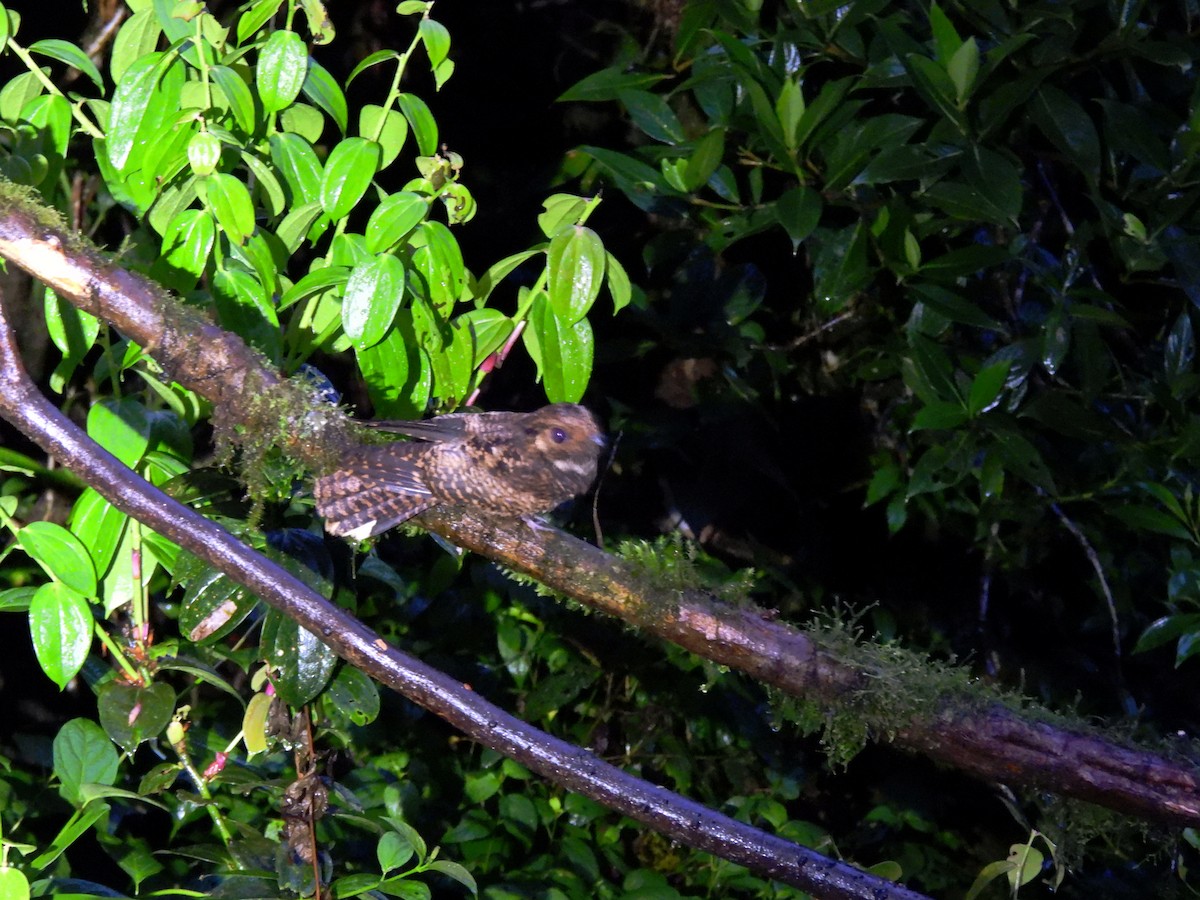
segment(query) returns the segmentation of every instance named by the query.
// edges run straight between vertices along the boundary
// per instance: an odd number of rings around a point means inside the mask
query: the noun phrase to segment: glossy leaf
[[[258,604],[258,598],[241,585],[233,581],[219,571],[209,568],[190,580],[183,598],[179,616],[180,631],[190,640],[198,644],[214,643],[232,632]]]
[[[377,143],[361,138],[350,137],[343,140],[335,146],[326,162],[321,187],[320,199],[324,210],[331,219],[341,219],[354,208],[367,191],[378,169],[380,161],[380,148]]]
[[[258,120],[254,92],[238,72],[226,66],[212,66],[209,71],[213,81],[223,96],[239,128],[248,136],[256,131]]]
[[[140,128],[152,101],[163,70],[164,54],[154,53],[142,57],[130,65],[116,86],[113,94],[109,128],[106,138],[107,159],[118,172],[124,169],[132,151]]]
[[[255,226],[255,216],[254,207],[249,191],[239,179],[230,174],[218,173],[204,180],[206,202],[221,229],[231,242],[242,244],[253,231]]]
[[[300,135],[288,133],[280,133],[270,136],[271,159],[291,193],[291,205],[293,210],[303,204],[319,200],[324,168],[311,145]]]
[[[465,269],[461,250],[455,237],[445,225],[436,221],[425,221],[419,227],[418,233],[424,244],[413,251],[412,258],[413,267],[422,277],[429,292],[428,298],[436,312],[444,319],[448,316],[461,295],[465,284]]]
[[[95,596],[97,584],[95,567],[87,549],[76,535],[56,523],[35,520],[16,531],[15,537],[18,544],[27,555],[41,566],[47,575],[85,597]]]
[[[302,90],[305,96],[332,118],[341,133],[345,134],[348,124],[348,111],[345,97],[338,84],[327,71],[315,61],[310,59]]]
[[[436,123],[428,106],[420,97],[409,93],[400,93],[397,98],[397,104],[410,125],[420,154],[424,156],[432,156],[438,150],[438,132]]]
[[[42,39],[31,44],[26,48],[29,53],[43,56],[63,62],[68,66],[77,69],[89,78],[98,89],[103,91],[104,87],[103,80],[99,71],[90,58],[80,49],[67,41],[56,39]]]
[[[368,250],[373,253],[379,253],[390,249],[420,224],[429,212],[429,202],[424,196],[411,192],[402,192],[387,196],[379,205],[371,215],[364,232]]]
[[[43,672],[63,690],[79,672],[87,658],[93,636],[94,618],[86,596],[65,583],[57,581],[41,585],[30,602],[28,617],[34,652]]]
[[[267,113],[277,112],[290,105],[299,95],[307,75],[308,65],[308,53],[304,42],[297,33],[287,30],[279,30],[271,33],[261,51],[255,76],[259,96]]]
[[[299,707],[316,697],[327,683],[337,661],[336,655],[310,632],[276,610],[272,609],[267,612],[263,626],[262,653],[272,672],[272,682],[282,700],[292,707]]]
[[[530,316],[530,326],[524,333],[527,349],[538,364],[547,398],[552,402],[578,402],[582,397],[590,378],[594,351],[592,329],[586,318],[570,324],[559,318],[550,302],[540,293],[534,301]]]
[[[678,144],[686,140],[683,128],[674,112],[662,96],[648,91],[634,90],[626,90],[619,93],[619,99],[628,112],[635,126],[654,140],[669,144]]]
[[[547,255],[547,266],[549,274],[549,301],[560,321],[568,325],[578,322],[585,316],[598,295],[603,277],[606,258],[603,243],[595,232],[584,226],[573,226],[562,230],[552,238]]]
[[[384,253],[355,267],[350,272],[343,295],[342,322],[346,334],[355,348],[362,350],[379,343],[391,327],[403,299],[405,279],[405,270],[402,262],[392,254]]]

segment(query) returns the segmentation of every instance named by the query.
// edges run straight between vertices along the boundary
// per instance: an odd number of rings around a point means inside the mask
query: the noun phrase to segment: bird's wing
[[[437,500],[432,494],[417,463],[419,455],[415,444],[412,452],[405,452],[405,444],[360,448],[349,457],[345,466],[317,480],[314,491],[318,511],[325,519],[327,532],[360,540],[376,535],[402,522],[435,504]]]
[[[465,420],[475,414],[465,414],[453,413],[426,420],[409,421],[403,420],[368,420],[358,423],[367,427],[381,431],[400,434],[426,441],[440,442],[461,440],[468,434],[468,425]]]

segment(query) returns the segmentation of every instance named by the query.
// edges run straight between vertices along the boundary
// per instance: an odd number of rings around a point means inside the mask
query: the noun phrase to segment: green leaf
[[[29,53],[45,56],[62,62],[71,67],[77,69],[89,78],[99,90],[104,91],[103,80],[99,71],[93,62],[84,52],[74,45],[66,41],[58,39],[45,39],[34,42],[26,48]],[[1,48],[4,42],[0,42]]]
[[[1159,618],[1144,630],[1133,649],[1132,653],[1143,653],[1185,636],[1200,634],[1200,613],[1187,613],[1185,614],[1173,614]]]
[[[255,215],[253,202],[248,189],[236,176],[223,173],[217,173],[202,181],[205,201],[219,225],[230,241],[239,244],[243,244],[255,228]]]
[[[68,803],[79,804],[79,787],[85,785],[116,785],[116,767],[119,761],[113,743],[101,727],[89,719],[73,719],[62,726],[54,738],[54,776],[59,779],[59,791]]]
[[[88,550],[76,535],[56,523],[44,521],[34,521],[18,530],[15,535],[17,543],[26,554],[40,565],[49,577],[86,597],[95,597],[97,588],[96,570]]]
[[[284,218],[277,228],[277,236],[290,255],[294,254],[301,246],[306,235],[311,235],[310,240],[315,241],[330,221],[322,212],[319,201],[313,201],[297,207]]]
[[[47,676],[62,689],[77,675],[87,658],[93,634],[94,618],[86,596],[65,583],[51,582],[41,586],[31,600],[28,615],[33,647],[40,666]]]
[[[428,870],[436,871],[458,882],[468,889],[474,896],[478,896],[478,889],[475,879],[467,869],[460,864],[449,860],[437,859],[428,864]]]
[[[829,116],[832,112],[841,106],[844,96],[857,82],[857,78],[848,77],[826,83],[821,89],[816,97],[807,107],[796,127],[793,141],[795,148],[802,148],[815,131]]]
[[[832,314],[843,308],[869,281],[872,273],[868,268],[867,253],[868,232],[861,221],[855,225],[836,231],[817,230],[810,239],[816,243],[813,264],[814,296],[823,314]]]
[[[1003,361],[987,367],[980,371],[973,380],[967,397],[967,412],[973,418],[997,406],[1011,366],[1011,362]]]
[[[386,169],[397,157],[402,149],[408,134],[409,128],[407,119],[397,110],[368,103],[361,109],[359,120],[359,135],[375,141],[381,145],[381,156],[380,169]]]
[[[358,137],[348,137],[335,145],[326,162],[320,196],[323,209],[332,220],[342,219],[352,210],[367,191],[378,169],[381,156],[381,148],[377,143]]]
[[[381,342],[355,354],[377,416],[400,419],[420,418],[424,414],[432,386],[432,372],[428,355],[420,348],[415,332],[412,315],[409,310],[401,310],[396,317],[396,323]]]
[[[30,900],[30,887],[28,879],[19,869],[3,865],[0,869],[0,900]]]
[[[142,458],[148,447],[152,425],[145,406],[135,399],[127,398],[118,401],[107,400],[94,404],[88,413],[87,426],[88,435],[129,467],[134,468]]]
[[[1108,513],[1132,529],[1162,534],[1183,541],[1191,542],[1194,538],[1190,530],[1173,516],[1155,507],[1138,504],[1125,504],[1108,508]]]
[[[543,212],[538,215],[537,220],[542,233],[549,239],[565,227],[578,224],[588,206],[588,199],[574,194],[554,194],[543,201]]]
[[[614,315],[631,302],[632,296],[632,285],[625,269],[613,254],[606,251],[605,256],[605,275],[608,288],[613,301]]]
[[[298,34],[289,30],[279,30],[271,33],[261,51],[255,75],[259,96],[267,113],[274,113],[290,105],[299,95],[307,75],[309,59],[305,43]]]
[[[628,112],[635,126],[654,140],[673,145],[682,143],[686,138],[681,124],[667,102],[661,95],[642,90],[626,90],[619,93],[619,99]]]
[[[622,67],[611,67],[594,73],[582,79],[557,98],[558,102],[577,101],[607,101],[616,100],[621,92],[647,89],[668,77],[664,75],[627,71]]]
[[[395,101],[410,125],[421,156],[432,156],[438,150],[438,132],[436,123],[426,103],[418,96],[408,93],[400,93]]]
[[[161,255],[152,268],[152,276],[165,285],[181,293],[192,290],[204,273],[215,245],[216,233],[216,223],[210,211],[191,208],[181,212],[171,220],[163,237]]]
[[[431,63],[431,68],[436,68],[448,55],[451,41],[449,32],[443,24],[424,16],[419,25],[419,34],[424,44]]]
[[[71,532],[87,550],[92,560],[95,573],[102,577],[107,573],[128,522],[128,517],[92,488],[88,488],[76,501],[71,512]],[[96,592],[94,587],[91,591],[81,591],[91,597]]]
[[[688,159],[682,178],[685,188],[690,191],[698,190],[706,184],[720,165],[724,155],[725,139],[725,129],[719,128],[711,131],[698,141],[692,154]]]
[[[62,352],[63,357],[52,378],[52,388],[60,393],[71,374],[94,344],[99,333],[99,320],[91,314],[60,298],[54,291],[47,289],[44,298],[44,310],[47,332],[55,345]]]
[[[319,200],[323,174],[323,167],[311,144],[298,134],[278,133],[269,138],[271,159],[291,193],[290,205],[294,210],[301,205]]]
[[[258,598],[243,586],[233,581],[216,569],[206,568],[203,572],[189,580],[182,602],[179,614],[179,631],[195,644],[209,644],[214,643],[232,632],[258,604]]]
[[[947,73],[955,88],[957,104],[961,107],[970,95],[975,84],[980,62],[978,45],[973,37],[963,42],[947,63]]]
[[[421,223],[429,212],[429,199],[417,193],[403,191],[388,196],[378,205],[368,221],[365,231],[366,245],[370,252],[377,253],[389,250]]]
[[[552,402],[578,402],[585,392],[591,371],[593,359],[593,339],[591,327],[586,318],[569,324],[560,319],[543,293],[538,293],[531,310],[530,325],[524,333],[527,348],[537,363],[547,397]]]
[[[155,93],[155,89],[167,63],[165,53],[151,53],[131,63],[114,90],[106,140],[107,157],[113,168],[119,172],[123,170],[128,162],[139,131]]]
[[[142,742],[155,738],[164,731],[171,720],[175,709],[176,696],[174,690],[167,684],[158,681],[147,686],[133,685],[114,680],[101,687],[98,693],[99,720],[107,735],[116,743],[130,753]]]
[[[545,250],[536,248],[531,250],[523,251],[505,258],[492,265],[477,281],[476,302],[481,303],[486,302],[499,283],[526,261],[541,254]]]
[[[363,59],[353,68],[346,81],[347,87],[364,71],[371,67],[387,61],[394,60],[399,61],[404,57],[396,50],[386,49],[373,52]]]
[[[209,70],[211,77],[229,104],[229,108],[238,126],[246,135],[255,134],[257,123],[254,95],[250,87],[237,71],[225,66],[211,66]]]
[[[380,836],[376,849],[377,859],[382,873],[386,874],[405,865],[414,855],[414,848],[402,835],[394,831],[389,831]]]
[[[221,325],[238,334],[273,360],[278,360],[281,350],[281,337],[277,313],[264,287],[253,274],[235,265],[217,267],[212,283],[212,292]]]
[[[402,261],[388,253],[383,253],[367,262],[359,264],[351,270],[343,295],[342,322],[345,333],[355,348],[362,350],[379,343],[391,327],[403,299],[405,279],[405,271]]]
[[[69,847],[109,813],[110,808],[107,803],[100,801],[91,801],[75,812],[50,843],[46,850],[31,861],[30,866],[36,871],[48,866],[61,856]],[[114,772],[116,764],[116,754],[98,726],[93,726],[112,752]],[[77,719],[67,723],[63,730],[77,722],[84,721]],[[55,748],[57,760],[58,739],[55,740]],[[87,783],[101,783],[96,778]],[[60,776],[57,764],[54,770]]]
[[[569,326],[584,318],[598,295],[602,281],[606,258],[602,241],[596,233],[587,227],[577,225],[563,229],[551,239],[547,257],[547,264],[549,275],[549,300],[558,319]]]
[[[960,49],[963,42],[956,30],[938,3],[934,2],[930,4],[929,20],[930,26],[935,42],[937,58],[945,64]]]
[[[471,335],[474,354],[469,367],[476,368],[483,364],[487,357],[499,350],[511,335],[515,327],[513,322],[507,315],[496,309],[481,308],[470,311],[455,319],[454,326],[468,329]]]
[[[332,118],[341,133],[345,134],[348,124],[348,112],[345,97],[338,84],[327,71],[314,60],[310,60],[302,90],[305,96]]]
[[[1069,95],[1057,88],[1044,84],[1036,92],[1028,108],[1032,118],[1046,137],[1093,182],[1099,178],[1101,155],[1099,139],[1094,123],[1090,117]]]
[[[921,408],[913,418],[912,431],[925,430],[954,430],[967,421],[968,413],[960,404],[952,402],[937,401]]]
[[[1195,341],[1193,328],[1189,313],[1185,308],[1177,318],[1168,334],[1164,351],[1164,371],[1169,379],[1174,379],[1192,372],[1195,358]]]
[[[262,28],[266,23],[272,19],[282,4],[284,0],[256,0],[256,2],[243,6],[244,11],[238,21],[236,32],[238,44],[244,44]]]
[[[412,266],[421,276],[429,292],[428,298],[436,311],[443,320],[449,316],[453,307],[463,293],[466,273],[461,250],[456,239],[447,226],[440,222],[426,220],[419,225],[417,236],[424,241],[423,246],[417,246],[412,253]]]
[[[293,707],[299,707],[316,697],[326,685],[337,661],[337,656],[314,635],[275,609],[269,609],[265,617],[261,644],[263,657],[271,668],[273,684],[284,702]]]
[[[337,674],[322,698],[327,714],[338,720],[347,721],[359,726],[370,724],[378,717],[380,710],[380,696],[378,687],[372,679],[356,668],[344,665],[338,669]]]
[[[904,63],[918,93],[932,107],[939,112],[961,132],[966,132],[966,121],[958,105],[958,90],[948,73],[935,61],[919,54],[909,54],[904,57]]]
[[[786,231],[792,243],[793,253],[797,252],[799,246],[815,229],[819,222],[823,208],[821,196],[818,192],[806,186],[791,187],[775,202],[774,210],[779,223]]]

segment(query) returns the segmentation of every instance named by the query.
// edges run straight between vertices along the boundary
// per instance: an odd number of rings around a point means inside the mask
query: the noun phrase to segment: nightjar
[[[453,506],[499,516],[527,518],[544,513],[588,489],[596,477],[598,462],[605,440],[598,421],[585,407],[559,402],[530,413],[502,412],[449,414],[422,421],[385,421],[366,423],[372,427],[418,439],[354,448],[339,469],[317,480],[314,490],[318,512],[324,517],[328,533],[362,540],[388,529],[435,505]]]

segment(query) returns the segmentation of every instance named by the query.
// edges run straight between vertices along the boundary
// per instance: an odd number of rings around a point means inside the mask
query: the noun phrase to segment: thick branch
[[[821,897],[853,900],[922,900],[923,895],[732,819],[667,790],[627,774],[591,753],[536,729],[476,695],[465,686],[390,645],[355,618],[334,605],[280,567],[251,550],[219,526],[152,487],[88,437],[38,392],[21,364],[13,335],[0,301],[0,414],[117,507],[229,576],[315,634],[346,661],[439,716],[475,740],[510,757],[553,782],[633,818],[689,846],[706,851]]]
[[[742,671],[789,694],[837,708],[880,689],[868,671],[837,659],[792,627],[765,619],[757,610],[726,607],[704,593],[663,591],[629,564],[566,535],[548,530],[534,534],[518,523],[487,522],[448,510],[424,513],[421,523],[464,547],[531,576],[575,600],[621,618],[707,658]],[[1086,734],[1030,720],[1000,705],[946,697],[935,709],[916,711],[909,722],[891,726],[884,736],[901,746],[991,781],[1045,788],[1153,820],[1200,825],[1200,774],[1194,766]],[[171,361],[174,377],[211,397],[226,397],[236,411],[244,408],[237,385],[272,383],[273,372],[240,372],[240,366],[260,370],[260,362],[223,331],[214,343],[224,349],[220,366],[200,362],[203,378],[190,371],[209,348],[196,346],[185,328],[164,326],[169,300],[139,277],[121,272],[91,250],[67,249],[68,238],[19,208],[0,215],[0,254],[38,277],[69,298],[120,327],[130,337]],[[298,437],[290,451],[309,462],[319,460],[321,451]],[[345,440],[339,431],[330,440]]]

